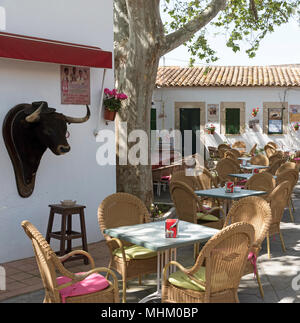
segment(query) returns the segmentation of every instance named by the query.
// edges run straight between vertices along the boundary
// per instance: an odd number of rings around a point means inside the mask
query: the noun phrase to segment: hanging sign
[[[61,74],[61,104],[87,105],[91,104],[90,103],[90,68],[86,67],[68,66],[61,65],[60,76]]]

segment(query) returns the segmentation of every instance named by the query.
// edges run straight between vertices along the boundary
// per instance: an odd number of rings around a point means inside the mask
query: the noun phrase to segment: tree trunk
[[[115,30],[115,72],[116,88],[127,94],[128,98],[119,112],[116,119],[117,157],[117,191],[130,193],[135,195],[142,199],[149,208],[153,196],[150,145],[150,114],[153,94],[159,62],[161,41],[163,37],[163,28],[160,17],[159,10],[159,0],[143,1],[142,7],[139,0],[120,1],[115,1],[115,26],[119,26],[127,20],[128,24],[127,28]],[[120,122],[127,122],[127,134],[134,130],[144,130],[148,135],[148,165],[128,165],[120,165],[119,160],[119,151],[127,144],[128,150],[136,143],[128,143],[124,139],[124,134],[120,129]]]

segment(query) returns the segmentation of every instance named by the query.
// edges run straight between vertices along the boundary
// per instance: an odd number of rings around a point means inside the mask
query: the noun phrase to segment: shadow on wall
[[[6,29],[6,11],[4,7],[2,6],[0,6],[0,31],[5,31]]]
[[[241,135],[232,135],[228,136],[215,132],[214,135],[206,135],[205,142],[207,146],[211,146],[216,147],[220,144],[225,142],[231,144],[232,144],[236,141],[241,140],[245,142],[247,147],[247,152],[252,148],[254,144],[258,144],[258,148],[263,148],[269,141],[273,141],[277,143],[282,150],[289,149],[300,150],[300,131],[295,131],[292,126],[288,126],[287,134],[283,135],[279,135],[271,136],[263,133],[262,129],[263,128],[259,127],[257,132],[255,132],[246,125],[245,133]]]

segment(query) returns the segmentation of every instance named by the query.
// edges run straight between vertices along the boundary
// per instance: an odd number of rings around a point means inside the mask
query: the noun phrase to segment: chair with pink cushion
[[[28,221],[23,221],[22,226],[25,232],[31,240],[39,269],[45,290],[45,294],[44,303],[119,303],[119,298],[118,281],[114,272],[106,268],[102,267],[95,268],[95,264],[93,259],[90,254],[82,250],[75,250],[62,257],[58,257],[42,235],[33,224]],[[86,256],[89,260],[92,269],[88,272],[72,273],[64,267],[63,262],[76,254],[80,254]],[[108,280],[103,276],[98,273],[103,272],[112,276],[112,281]],[[59,272],[63,275],[58,278],[56,272]]]

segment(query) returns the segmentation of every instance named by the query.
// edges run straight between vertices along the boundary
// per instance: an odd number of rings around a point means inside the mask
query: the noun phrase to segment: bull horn
[[[87,113],[85,117],[79,118],[72,117],[66,116],[64,115],[66,122],[70,124],[71,123],[83,123],[87,121],[89,119],[90,115],[90,110],[88,106],[89,105],[86,105],[87,111]]]
[[[44,104],[43,102],[39,107],[38,109],[37,109],[31,114],[24,119],[29,123],[33,123],[39,121],[40,117],[40,114]]]

